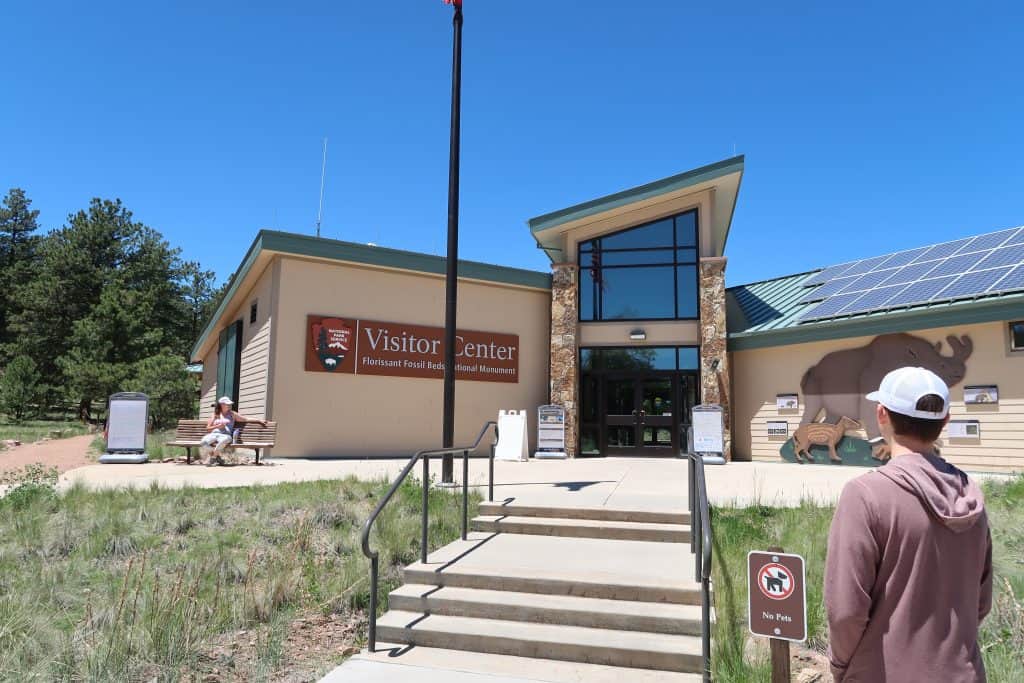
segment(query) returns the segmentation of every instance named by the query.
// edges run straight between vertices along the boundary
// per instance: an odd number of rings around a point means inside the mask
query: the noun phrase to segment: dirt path
[[[0,451],[0,473],[16,470],[33,463],[41,463],[48,467],[56,467],[60,473],[83,466],[95,463],[95,459],[88,456],[89,447],[95,435],[82,435],[73,437],[45,441],[23,445]]]

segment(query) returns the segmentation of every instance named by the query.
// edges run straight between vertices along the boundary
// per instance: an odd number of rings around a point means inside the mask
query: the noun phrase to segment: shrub
[[[0,484],[5,484],[12,487],[0,500],[0,507],[8,506],[15,510],[22,510],[43,499],[54,500],[56,496],[56,486],[58,479],[58,470],[52,467],[48,468],[39,463],[34,463],[17,470],[0,475]]]
[[[4,412],[18,422],[23,420],[35,410],[42,397],[44,389],[41,385],[41,377],[33,360],[26,356],[16,356],[7,366],[0,378],[0,412]]]

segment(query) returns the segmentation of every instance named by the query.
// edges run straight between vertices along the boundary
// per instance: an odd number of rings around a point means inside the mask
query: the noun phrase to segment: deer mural
[[[813,454],[809,451],[812,445],[828,445],[830,460],[834,462],[843,462],[837,453],[836,447],[844,437],[847,430],[861,428],[861,424],[856,421],[844,416],[837,424],[819,423],[809,423],[801,425],[793,434],[793,450],[797,462],[814,462]],[[805,455],[801,460],[801,453]]]
[[[972,340],[966,335],[958,337],[951,335],[946,338],[953,355],[942,355],[942,342],[932,343],[923,338],[904,333],[880,335],[865,346],[831,352],[805,372],[801,382],[805,405],[800,428],[817,423],[818,416],[824,411],[823,422],[833,426],[849,416],[863,425],[870,441],[879,441],[880,435],[874,416],[874,404],[865,398],[866,394],[876,389],[885,375],[894,369],[905,366],[917,366],[926,368],[937,374],[951,387],[964,379],[967,361],[973,350]],[[890,447],[883,442],[872,447],[872,456],[879,460],[888,460]],[[830,455],[833,460],[838,460],[833,449]]]

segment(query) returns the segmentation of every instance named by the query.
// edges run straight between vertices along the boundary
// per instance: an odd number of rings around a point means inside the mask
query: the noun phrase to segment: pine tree
[[[39,238],[35,233],[38,228],[37,218],[39,211],[30,209],[31,203],[21,188],[11,188],[0,205],[0,362],[5,362],[12,357],[7,351],[12,338],[9,328],[9,321],[17,311],[17,303],[12,294],[15,287],[26,278],[31,276],[35,253]]]

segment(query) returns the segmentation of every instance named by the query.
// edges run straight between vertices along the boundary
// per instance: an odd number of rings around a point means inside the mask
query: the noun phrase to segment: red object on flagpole
[[[457,7],[461,7],[462,5],[462,0],[444,0],[445,4],[452,4],[456,6]]]

